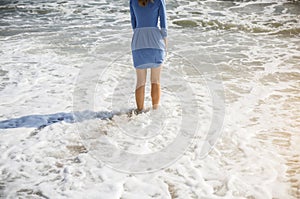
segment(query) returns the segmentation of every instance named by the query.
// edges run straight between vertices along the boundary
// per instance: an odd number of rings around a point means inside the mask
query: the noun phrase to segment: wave
[[[192,20],[185,19],[181,20],[174,20],[172,23],[178,27],[185,28],[192,28],[201,27],[206,29],[207,30],[211,29],[218,30],[232,30],[248,32],[253,33],[266,33],[272,35],[288,35],[290,36],[295,35],[299,35],[300,33],[300,27],[285,27],[286,22],[281,23],[279,22],[273,22],[265,23],[262,25],[250,24],[252,23],[246,24],[238,24],[226,22],[224,22],[217,20],[212,20],[208,21],[202,20]]]

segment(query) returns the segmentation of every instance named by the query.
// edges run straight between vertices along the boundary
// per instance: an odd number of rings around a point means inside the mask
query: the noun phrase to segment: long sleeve
[[[135,29],[136,27],[136,19],[132,5],[132,0],[130,0],[130,9],[131,21],[132,29]]]
[[[163,38],[167,37],[167,25],[166,10],[165,0],[160,0],[161,2],[159,9],[159,13],[160,23],[161,33],[163,37]]]

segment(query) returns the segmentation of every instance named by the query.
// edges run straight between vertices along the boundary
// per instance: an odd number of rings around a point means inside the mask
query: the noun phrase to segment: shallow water
[[[119,111],[134,107],[134,71],[131,65],[130,43],[132,34],[129,15],[128,2],[124,0],[76,1],[0,1],[0,149],[1,153],[0,170],[0,196],[6,198],[83,198],[292,198],[300,198],[300,149],[298,145],[300,124],[300,2],[263,0],[259,1],[183,1],[167,0],[169,35],[169,54],[162,72],[162,107],[159,113],[151,112],[130,118],[125,115],[115,115],[113,121],[111,111]],[[118,172],[98,161],[102,156],[101,147],[111,143],[130,153],[145,154],[162,150],[175,139],[181,127],[193,127],[195,120],[198,126],[195,142],[178,161],[158,171],[139,175]],[[216,81],[216,76],[221,77],[225,98],[225,116],[222,130],[215,146],[206,158],[202,157],[203,142],[213,117],[213,94],[207,85]],[[180,91],[185,95],[182,82],[187,82],[194,94],[191,102],[195,103],[198,112],[195,114],[180,101]],[[140,136],[138,128],[141,123],[144,129],[141,133],[146,140],[136,140],[129,136]],[[76,120],[72,113],[75,105],[83,119]],[[146,94],[146,106],[151,106],[150,96]],[[188,115],[190,120],[182,124],[183,115]],[[159,166],[159,161],[155,160],[152,166]],[[145,131],[149,128],[161,130]],[[148,84],[146,89],[149,94],[150,89]],[[222,97],[222,89],[217,91]]]

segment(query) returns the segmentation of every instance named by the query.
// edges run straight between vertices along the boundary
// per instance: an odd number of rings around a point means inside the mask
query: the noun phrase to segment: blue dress
[[[138,0],[130,0],[130,6],[131,22],[133,31],[133,35],[131,45],[132,55],[133,59],[134,67],[138,69],[151,68],[160,66],[163,62],[165,57],[165,45],[164,40],[167,36],[167,29],[166,8],[164,0],[154,0],[154,3],[150,0],[147,5],[143,7],[138,4]],[[158,27],[158,17],[160,20],[160,30]]]

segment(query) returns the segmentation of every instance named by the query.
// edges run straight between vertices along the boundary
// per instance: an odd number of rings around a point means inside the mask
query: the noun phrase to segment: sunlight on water
[[[0,121],[0,198],[99,198],[203,198],[300,198],[300,64],[300,2],[283,0],[238,1],[194,0],[187,1],[167,0],[169,35],[169,54],[162,72],[162,109],[156,116],[153,111],[137,116],[129,117],[123,113],[134,107],[134,70],[132,66],[130,47],[132,33],[127,0],[72,1],[66,0],[19,0],[15,1],[1,0],[0,5]],[[197,133],[194,138],[195,144],[186,150],[181,159],[157,172],[142,175],[119,173],[107,167],[96,158],[104,152],[98,149],[109,150],[111,146],[118,146],[124,151],[143,154],[161,151],[177,137],[184,113],[189,116],[185,128],[197,126]],[[224,89],[226,112],[221,135],[214,148],[204,160],[201,151],[208,143],[203,142],[213,117],[213,94],[207,85],[215,81],[217,75],[221,76]],[[182,104],[179,93],[185,91],[181,85],[187,83],[195,97],[186,104]],[[197,104],[198,112],[182,108],[193,103]],[[147,94],[145,105],[151,107],[151,97]],[[147,141],[130,139],[142,135]],[[77,115],[72,114],[74,106],[78,107]],[[221,97],[222,90],[215,92]],[[139,164],[133,160],[132,167]],[[151,92],[148,84],[145,91]],[[149,131],[152,127],[159,130]]]

